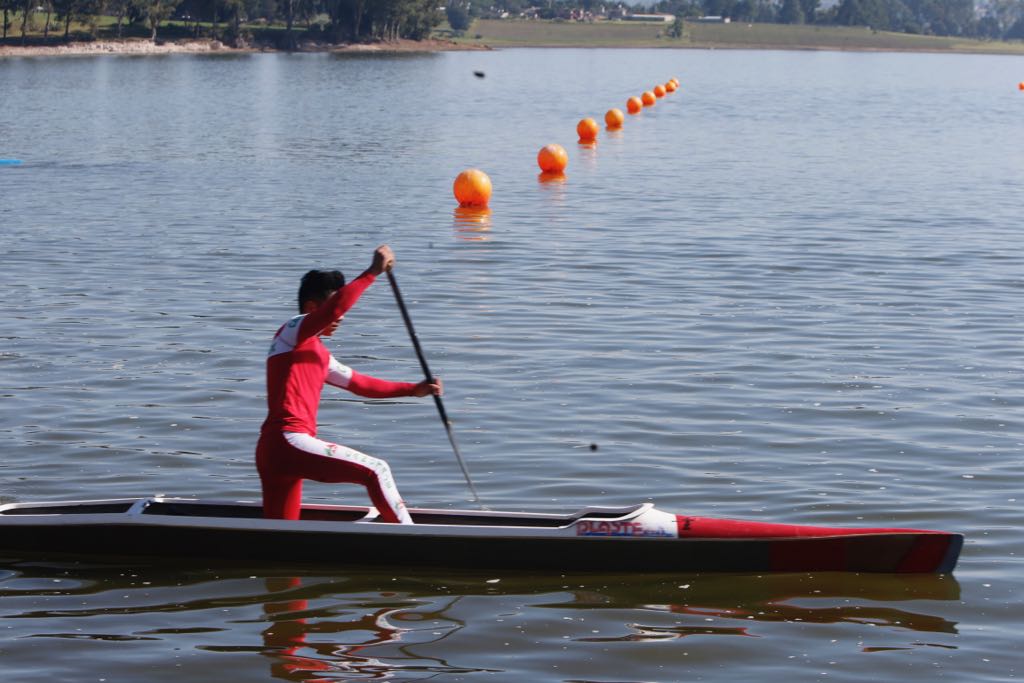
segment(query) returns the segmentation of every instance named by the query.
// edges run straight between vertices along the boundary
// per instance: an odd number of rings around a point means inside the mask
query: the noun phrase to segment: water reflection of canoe
[[[706,518],[665,513],[648,504],[622,508],[589,507],[571,514],[419,509],[410,510],[415,526],[380,523],[373,507],[306,505],[300,521],[265,520],[258,503],[154,497],[148,498],[49,503],[16,503],[0,506],[0,551],[55,552],[94,556],[131,555],[326,563],[590,571],[792,572],[825,571],[948,573],[954,569],[964,539],[960,534],[909,529],[821,527]]]

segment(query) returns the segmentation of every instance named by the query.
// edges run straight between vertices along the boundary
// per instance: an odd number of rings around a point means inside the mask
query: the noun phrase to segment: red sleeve
[[[376,276],[369,271],[366,271],[337,291],[313,312],[305,316],[301,324],[298,334],[298,343],[316,335],[331,323],[345,314],[356,302],[362,294],[375,280]]]
[[[360,373],[353,370],[351,379],[345,388],[355,394],[369,398],[386,398],[408,396],[414,395],[417,383],[395,382],[381,379]]]

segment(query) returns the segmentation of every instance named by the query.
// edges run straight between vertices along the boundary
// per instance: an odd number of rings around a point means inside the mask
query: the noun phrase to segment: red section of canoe
[[[931,534],[944,535],[946,532],[895,528],[847,528],[768,523],[740,520],[733,520],[676,515],[678,534],[680,538],[776,538],[821,537],[889,533]]]
[[[955,566],[962,543],[961,535],[938,531],[897,528],[839,528],[715,519],[676,515],[678,530],[680,538],[727,539],[734,542],[745,540],[766,544],[766,570],[781,572],[826,571],[873,571],[906,573],[951,572]]]
[[[959,553],[959,544],[956,544],[954,557],[949,557],[953,549],[954,544],[952,535],[947,534],[935,533],[930,535],[917,537],[913,548],[907,554],[900,563],[897,571],[907,573],[937,571],[952,571],[952,565]]]

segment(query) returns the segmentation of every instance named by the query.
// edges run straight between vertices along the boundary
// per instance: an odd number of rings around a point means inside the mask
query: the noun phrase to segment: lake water
[[[552,510],[653,501],[663,511],[801,523],[939,528],[967,535],[955,576],[787,575],[525,576],[521,574],[212,566],[202,562],[81,563],[55,557],[5,557],[0,564],[0,669],[10,681],[589,681],[970,681],[1019,680],[1024,619],[1022,302],[1024,279],[1020,200],[1024,186],[1024,57],[745,51],[510,50],[402,56],[267,55],[7,59],[0,62],[0,156],[25,162],[0,169],[0,438],[0,502],[166,494],[257,500],[252,451],[264,410],[263,356],[272,333],[292,314],[297,280],[310,267],[337,267],[354,277],[380,242],[395,247],[399,282],[433,370],[447,382],[445,403],[481,499],[493,509]],[[430,401],[363,401],[342,392],[324,393],[321,435],[388,459],[411,506],[471,506],[469,492]],[[418,364],[385,280],[380,281],[347,317],[331,349],[359,370],[394,379],[418,379]],[[575,124],[675,76],[683,87],[588,148],[576,145]],[[459,212],[450,193],[455,174],[471,166],[486,170],[495,184],[490,214]],[[553,141],[570,150],[565,183],[539,183],[535,152]],[[306,484],[307,501],[364,503],[358,487]]]

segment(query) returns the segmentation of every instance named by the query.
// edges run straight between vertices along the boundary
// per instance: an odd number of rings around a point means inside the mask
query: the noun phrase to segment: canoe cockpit
[[[262,508],[258,502],[203,500],[154,496],[149,498],[105,500],[83,502],[13,503],[0,506],[0,516],[42,516],[109,515],[200,518],[263,519]],[[651,503],[624,507],[588,507],[571,514],[525,513],[431,509],[410,509],[415,524],[442,525],[547,528],[560,528],[569,526],[581,520],[620,521],[634,518],[652,508]],[[372,507],[327,505],[304,505],[300,521],[354,522],[369,523],[380,521],[376,509]]]

